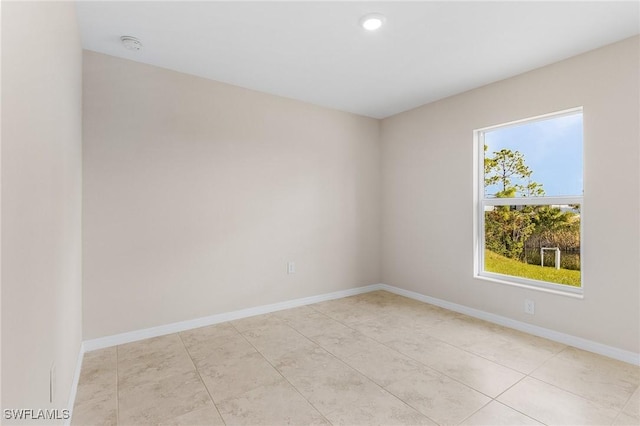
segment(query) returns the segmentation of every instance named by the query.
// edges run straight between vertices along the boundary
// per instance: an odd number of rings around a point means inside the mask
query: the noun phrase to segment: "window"
[[[583,119],[582,108],[569,110],[496,126],[475,130],[474,137],[477,158],[476,213],[476,276],[517,285],[578,294],[582,293],[581,249],[583,190]]]

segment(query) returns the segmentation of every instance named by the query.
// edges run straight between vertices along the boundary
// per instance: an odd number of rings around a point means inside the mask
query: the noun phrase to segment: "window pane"
[[[484,262],[484,271],[489,272],[578,287],[581,287],[580,240],[580,205],[542,205],[536,206],[515,204],[508,206],[486,206],[484,214],[485,243]]]
[[[494,129],[484,132],[484,160],[485,198],[501,197],[570,196],[581,196],[583,192],[583,170],[582,157],[583,127],[582,112],[571,114]]]

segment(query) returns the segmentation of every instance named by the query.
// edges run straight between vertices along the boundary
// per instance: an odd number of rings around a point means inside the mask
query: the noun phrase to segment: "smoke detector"
[[[142,50],[143,45],[142,44],[137,38],[130,36],[121,36],[121,41],[125,48],[132,51],[138,51]]]

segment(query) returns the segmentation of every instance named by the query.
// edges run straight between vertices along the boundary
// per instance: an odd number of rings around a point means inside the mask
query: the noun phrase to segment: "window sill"
[[[484,273],[482,274],[475,274],[474,278],[495,283],[517,287],[522,288],[564,296],[577,299],[584,299],[583,289],[581,288],[572,291],[568,291],[561,289],[552,288],[540,286],[533,284],[528,284],[525,282],[512,281],[508,279],[509,277],[504,277],[498,274],[490,274]]]

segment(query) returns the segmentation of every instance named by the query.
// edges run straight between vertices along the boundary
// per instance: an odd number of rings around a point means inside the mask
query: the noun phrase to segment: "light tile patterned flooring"
[[[122,345],[85,354],[72,422],[76,425],[285,425],[434,425],[542,425],[640,425],[640,368],[382,291],[378,291]]]

